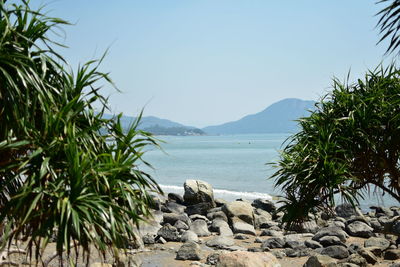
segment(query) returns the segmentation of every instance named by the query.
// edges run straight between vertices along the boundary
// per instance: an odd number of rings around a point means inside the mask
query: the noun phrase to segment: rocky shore
[[[194,180],[187,180],[184,185],[184,196],[170,192],[166,198],[156,197],[152,220],[138,225],[139,245],[135,254],[138,264],[142,266],[245,266],[253,267],[260,266],[282,267],[299,266],[313,267],[322,266],[340,266],[344,267],[361,266],[383,266],[400,267],[399,235],[400,231],[400,207],[371,207],[371,211],[365,214],[348,204],[337,205],[335,217],[322,213],[318,214],[309,221],[295,229],[286,230],[281,221],[282,213],[277,212],[275,204],[270,200],[258,199],[251,202],[241,199],[231,202],[214,198],[212,186],[204,181]]]

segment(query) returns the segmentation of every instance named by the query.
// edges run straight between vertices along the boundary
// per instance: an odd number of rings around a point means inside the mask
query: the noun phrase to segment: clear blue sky
[[[332,76],[344,78],[350,69],[355,78],[381,62],[386,47],[382,45],[376,46],[378,31],[374,28],[378,18],[373,16],[382,6],[370,0],[337,0],[333,1],[309,0],[292,0],[280,1],[258,0],[145,0],[93,1],[64,0],[46,1],[50,14],[64,18],[76,24],[65,28],[66,38],[63,42],[71,48],[62,51],[73,66],[84,61],[99,57],[109,47],[110,51],[101,69],[110,73],[122,93],[115,93],[107,87],[103,92],[107,95],[111,94],[110,100],[114,112],[123,112],[128,115],[136,115],[144,106],[146,115],[152,115],[199,127],[231,121],[262,110],[271,104],[284,98],[292,97],[317,100],[329,90]],[[390,56],[384,61],[391,61]]]

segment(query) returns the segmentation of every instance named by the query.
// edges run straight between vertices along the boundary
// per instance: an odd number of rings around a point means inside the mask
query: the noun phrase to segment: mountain
[[[308,110],[313,110],[314,108],[315,101],[309,101],[292,98],[284,99],[271,105],[264,110],[258,113],[246,116],[239,120],[218,125],[205,127],[202,130],[208,134],[239,134],[262,133],[292,133],[298,130],[297,122],[294,121],[309,114]]]
[[[197,128],[190,126],[186,126],[176,122],[170,121],[172,120],[163,119],[153,116],[146,116],[141,119],[138,128],[152,133],[156,135],[177,135],[181,136],[194,135],[206,135],[203,131]],[[121,116],[121,122],[123,127],[126,128],[137,118],[129,116]],[[113,117],[112,115],[106,114],[103,116],[108,119]]]

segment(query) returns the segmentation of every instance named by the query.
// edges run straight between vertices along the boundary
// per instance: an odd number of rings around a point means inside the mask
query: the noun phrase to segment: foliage
[[[328,210],[335,205],[335,194],[341,196],[344,200],[353,204],[358,203],[358,199],[370,193],[370,187],[379,188],[385,193],[400,201],[400,168],[399,164],[400,146],[400,71],[392,65],[385,69],[381,67],[367,73],[364,79],[352,84],[342,83],[335,78],[333,85],[333,91],[316,105],[316,109],[309,116],[299,120],[300,131],[289,138],[277,164],[278,170],[274,173],[275,185],[281,188],[286,195],[281,210],[285,211],[284,221],[298,223],[306,219],[309,213],[313,213],[321,209]]]
[[[112,119],[103,119],[103,113],[107,108],[107,99],[100,95],[98,84],[102,81],[111,82],[108,75],[98,70],[101,61],[92,61],[80,66],[75,73],[66,69],[64,58],[53,49],[58,44],[48,37],[61,26],[69,23],[60,19],[48,17],[40,11],[31,10],[28,3],[8,4],[0,0],[0,205],[0,222],[6,222],[6,231],[2,238],[2,244],[21,238],[28,241],[29,254],[39,259],[42,251],[53,237],[56,241],[58,255],[70,254],[74,244],[78,244],[88,254],[92,245],[103,254],[108,250],[117,257],[117,248],[123,248],[134,239],[133,225],[149,214],[149,207],[152,203],[151,192],[162,192],[151,176],[137,168],[143,161],[142,156],[147,145],[157,145],[156,141],[149,133],[137,130],[140,117],[125,131],[121,129],[120,116]],[[95,112],[94,103],[99,103],[104,108],[99,112]]]
[[[391,53],[397,50],[400,44],[400,38],[399,34],[400,28],[400,0],[381,0],[377,3],[384,3],[391,2],[376,15],[380,16],[377,26],[382,36],[378,43],[379,43],[386,39],[390,39],[389,47],[387,48],[386,53]]]

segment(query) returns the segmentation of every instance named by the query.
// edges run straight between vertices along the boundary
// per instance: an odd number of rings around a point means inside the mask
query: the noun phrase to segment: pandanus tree
[[[142,157],[147,145],[157,145],[157,140],[148,133],[137,129],[139,119],[131,124],[127,130],[122,127],[119,116],[109,119],[104,119],[104,113],[108,108],[107,99],[100,94],[101,83],[112,84],[108,74],[99,70],[100,61],[90,61],[71,71],[64,59],[55,49],[58,45],[51,37],[58,28],[69,23],[61,19],[49,17],[40,10],[31,10],[28,2],[10,3],[0,0],[0,221],[2,225],[1,245],[3,250],[16,240],[26,240],[28,255],[41,259],[43,251],[52,238],[56,243],[56,254],[60,257],[81,251],[87,255],[93,247],[102,254],[109,252],[118,260],[118,250],[135,241],[134,225],[149,215],[149,208],[152,203],[151,192],[160,193],[160,189],[151,176],[138,167],[142,164],[147,164]],[[94,110],[95,103],[103,108]]]
[[[281,154],[280,160],[276,163],[277,170],[272,177],[275,181],[275,185],[281,189],[284,194],[280,210],[285,212],[283,219],[288,225],[300,223],[307,219],[309,214],[322,210],[331,212],[338,197],[354,205],[375,188],[388,195],[400,202],[400,70],[393,64],[386,68],[381,66],[373,71],[369,71],[363,79],[359,79],[354,83],[344,82],[334,79],[332,92],[320,101],[308,117],[303,118],[298,121],[300,129],[298,133],[289,137]],[[377,4],[386,4],[382,10],[377,14],[379,18],[377,25],[381,37],[378,43],[389,40],[387,55],[394,52],[400,47],[400,0],[380,0]]]

